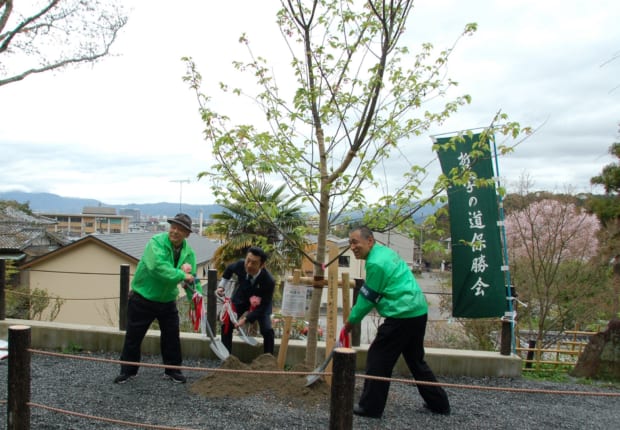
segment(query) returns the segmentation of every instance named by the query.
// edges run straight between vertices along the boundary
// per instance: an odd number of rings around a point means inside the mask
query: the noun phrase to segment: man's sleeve
[[[196,276],[197,276],[196,269],[196,257],[195,252],[190,248],[187,250],[189,251],[186,258],[185,259],[184,263],[187,263],[191,265],[192,269],[191,268],[191,273]]]
[[[371,263],[366,265],[366,279],[365,286],[380,296],[382,294],[384,281],[384,272],[382,269]],[[362,294],[358,294],[356,303],[351,310],[348,321],[355,324],[361,322],[365,315],[374,308],[376,301],[366,297]]]
[[[355,324],[359,323],[374,307],[374,302],[371,302],[361,295],[358,295],[357,300],[355,304],[351,310],[348,320],[350,323]]]
[[[164,249],[152,240],[146,246],[142,259],[142,260],[151,276],[156,279],[169,280],[180,282],[184,280],[185,276],[183,271],[174,267],[167,254]]]
[[[230,280],[235,272],[235,270],[237,263],[232,263],[227,266],[226,267],[223,273],[222,277],[225,279]]]

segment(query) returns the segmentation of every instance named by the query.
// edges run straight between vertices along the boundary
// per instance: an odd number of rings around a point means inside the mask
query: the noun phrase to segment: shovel
[[[326,358],[324,362],[315,369],[312,374],[306,376],[306,382],[305,386],[307,387],[313,384],[320,379],[322,375],[320,373],[324,372],[333,357],[336,348],[344,346],[348,347],[350,346],[349,337],[344,331],[344,327],[340,333],[335,346],[334,346],[329,354]]]
[[[216,338],[212,329],[208,321],[207,320],[204,307],[202,307],[201,318],[200,324],[205,328],[208,335],[210,339],[210,348],[218,358],[219,358],[223,361],[229,357],[230,353],[222,342]],[[196,289],[187,284],[184,285],[186,290],[191,292],[192,294],[197,293]]]
[[[227,303],[225,299],[221,297],[217,297],[219,301],[224,304],[224,310],[228,313],[230,320],[234,325],[238,325],[238,321],[235,313],[229,303]],[[253,337],[248,336],[244,329],[241,327],[237,327],[237,329],[244,342],[252,346],[258,345],[258,341]]]
[[[225,346],[220,340],[216,339],[209,323],[205,317],[204,321],[208,335],[210,339],[210,347],[217,357],[221,359],[222,361],[226,360],[229,356],[229,352]]]
[[[243,340],[248,344],[252,346],[256,346],[258,344],[257,340],[253,337],[251,337],[246,334],[244,329],[240,326],[236,328],[239,332]],[[231,322],[235,325],[239,324],[235,314],[235,313],[229,305],[227,309]]]

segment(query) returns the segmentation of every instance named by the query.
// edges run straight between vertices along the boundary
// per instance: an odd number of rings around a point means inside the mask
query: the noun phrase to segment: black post
[[[532,363],[533,363],[536,345],[536,340],[529,340],[528,345],[528,349],[526,361],[525,368],[532,368]]]
[[[217,270],[213,269],[209,269],[207,276],[207,321],[211,328],[212,327],[215,335],[217,335],[217,328],[216,324],[217,318],[217,300],[215,292],[217,288],[218,279],[217,278]]]
[[[360,346],[361,340],[361,324],[354,324],[351,334],[351,342],[352,346]],[[360,290],[364,283],[364,279],[359,278],[355,278],[355,284],[353,292],[353,306],[356,303]]]
[[[31,373],[31,355],[29,351],[31,340],[31,330],[29,326],[18,325],[9,327],[8,340],[9,344],[8,367],[8,390],[7,413],[7,430],[30,430],[30,408],[29,404],[30,400]]]
[[[512,324],[510,321],[502,320],[500,345],[500,354],[507,356],[511,354],[512,338]]]
[[[4,259],[0,259],[0,320],[5,320],[6,316],[6,306],[5,295],[6,281],[6,263]]]
[[[119,330],[126,330],[127,320],[128,294],[129,294],[129,284],[130,266],[126,264],[122,264],[120,267],[120,279],[119,312]]]
[[[330,405],[330,430],[347,430],[352,429],[355,379],[356,357],[356,351],[349,348],[336,348],[333,355],[332,379]]]

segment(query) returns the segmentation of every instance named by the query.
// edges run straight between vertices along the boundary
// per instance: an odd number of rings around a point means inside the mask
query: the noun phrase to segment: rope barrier
[[[103,300],[118,300],[119,298],[118,296],[114,297],[91,298],[64,298],[56,296],[49,296],[53,299],[57,299],[65,301],[80,301]],[[12,294],[20,296],[31,297],[40,297],[30,293],[25,293],[13,290],[5,290],[8,294]]]
[[[90,275],[116,276],[119,276],[119,273],[94,272],[84,272],[62,271],[50,270],[38,269],[30,269],[31,272],[49,273],[68,274]]]
[[[178,366],[147,363],[140,363],[94,357],[87,357],[76,355],[59,353],[32,349],[26,349],[31,353],[36,354],[90,361],[120,364],[138,365],[142,367],[163,368],[191,371],[239,374],[254,374],[304,376],[312,375],[333,376],[332,372],[297,371],[269,370],[230,369]],[[440,382],[424,381],[420,381],[411,379],[382,377],[369,375],[362,375],[360,374],[355,377],[361,379],[369,379],[390,382],[395,382],[410,385],[420,385],[439,386],[451,388],[468,389],[476,389],[484,391],[496,391],[561,395],[595,396],[604,397],[620,397],[620,393],[597,392],[585,391],[529,389],[523,388],[499,387],[488,387],[476,385],[456,384]]]
[[[161,425],[155,425],[143,423],[127,421],[103,417],[86,414],[67,410],[53,407],[36,403],[28,402],[28,405],[34,407],[50,411],[87,419],[106,422],[116,424],[120,424],[129,426],[146,428],[150,429],[167,430],[191,430],[193,429],[182,427],[173,427]]]
[[[124,365],[136,365],[141,367],[154,368],[171,369],[201,372],[253,374],[281,375],[304,376],[311,374],[331,375],[332,373],[300,371],[270,370],[227,369],[168,365],[151,363],[125,361],[112,359],[108,359],[96,357],[89,357],[32,349],[27,349],[27,351],[34,354],[65,358],[70,358],[80,360]]]
[[[369,379],[390,382],[398,382],[410,385],[419,385],[438,386],[451,388],[474,389],[485,391],[498,391],[539,394],[566,395],[588,396],[609,397],[620,397],[620,393],[594,392],[583,391],[531,389],[527,388],[497,387],[488,387],[476,385],[456,384],[439,382],[425,381],[420,381],[408,379],[391,378],[368,375],[356,375],[356,378],[363,379]]]
[[[105,297],[83,298],[68,298],[57,296],[50,296],[50,298],[65,301],[83,301],[106,300],[118,300],[119,298],[118,296],[112,297]],[[9,289],[7,289],[5,293],[26,297],[38,297],[38,296],[28,293],[21,292]],[[450,296],[453,294],[449,292],[424,292],[423,290],[423,294],[428,295],[443,295]]]
[[[319,372],[271,370],[227,369],[203,367],[177,366],[149,363],[124,361],[106,358],[69,354],[26,348],[29,353],[67,359],[71,359],[114,364],[127,364],[155,368],[171,368],[189,371],[202,371],[238,374],[279,375],[306,375],[333,376],[333,372]],[[620,393],[608,392],[600,392],[569,390],[556,390],[506,387],[495,387],[428,381],[419,381],[411,379],[382,377],[369,375],[356,374],[355,379],[367,379],[414,385],[440,386],[448,388],[515,393],[534,394],[561,395],[602,397],[620,397]],[[176,427],[121,420],[72,411],[32,402],[27,402],[29,406],[49,411],[86,419],[122,425],[159,430],[193,430],[185,427]],[[0,404],[6,404],[7,400],[0,400]]]

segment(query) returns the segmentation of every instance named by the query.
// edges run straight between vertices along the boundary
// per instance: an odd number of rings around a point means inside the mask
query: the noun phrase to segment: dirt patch
[[[288,405],[296,407],[314,407],[328,404],[330,392],[330,388],[325,381],[321,379],[310,386],[306,387],[306,375],[288,374],[284,370],[282,374],[234,372],[236,370],[249,370],[258,372],[265,371],[279,371],[275,357],[270,354],[264,354],[259,356],[250,364],[243,363],[236,357],[232,355],[225,360],[220,367],[221,371],[214,372],[203,377],[190,386],[190,392],[207,397],[223,397],[236,398],[260,394],[270,394]],[[306,372],[312,370],[303,365],[299,365],[290,370],[298,372]]]

